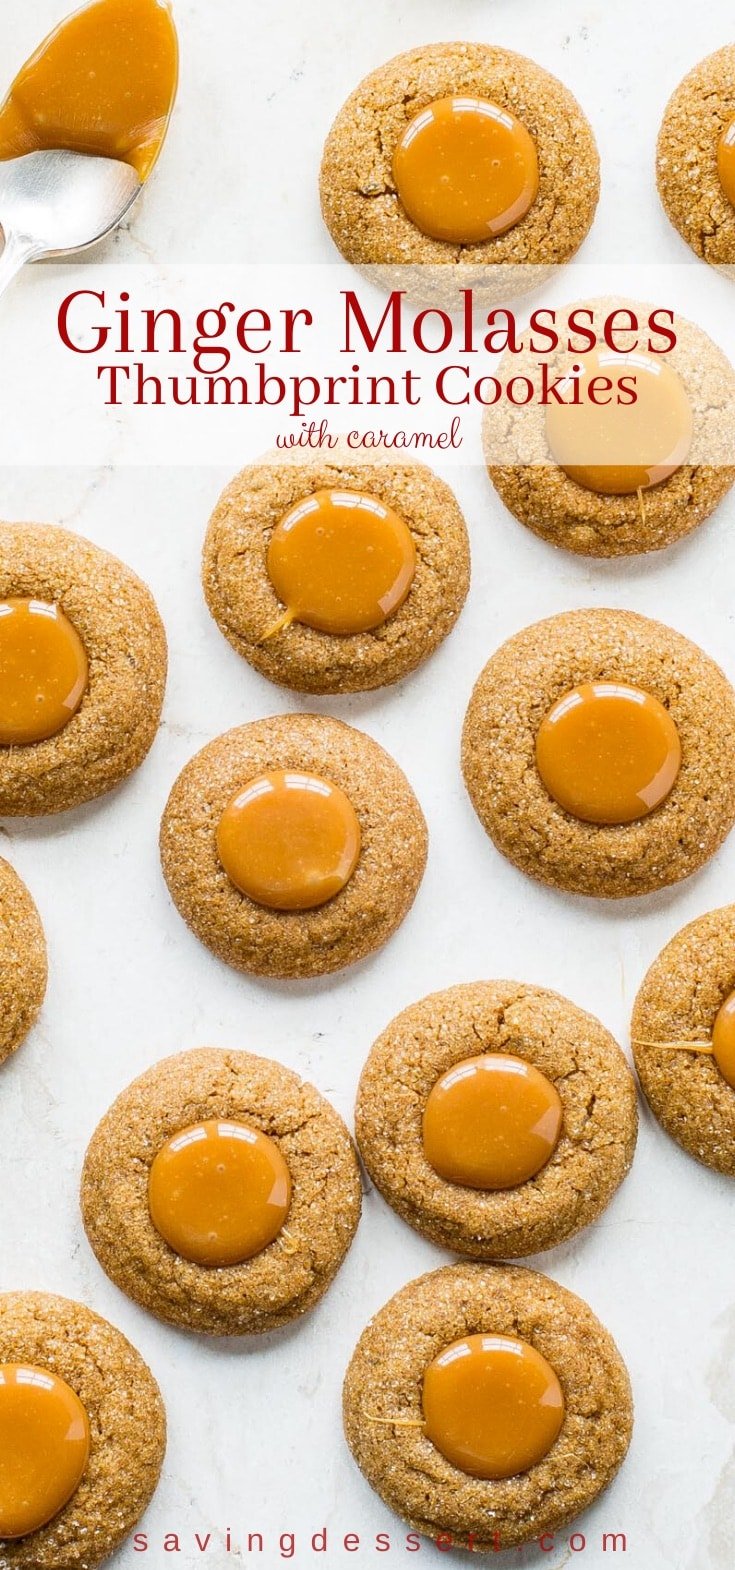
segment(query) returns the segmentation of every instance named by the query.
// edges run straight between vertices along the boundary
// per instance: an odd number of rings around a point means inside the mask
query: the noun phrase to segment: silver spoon
[[[41,150],[10,160],[0,161],[0,221],[5,243],[0,259],[0,295],[25,263],[47,257],[58,257],[96,244],[117,226],[143,187],[135,168],[120,160],[64,150]]]

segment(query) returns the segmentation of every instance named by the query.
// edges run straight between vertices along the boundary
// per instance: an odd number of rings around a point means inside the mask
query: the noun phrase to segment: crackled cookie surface
[[[735,55],[735,45],[729,44],[700,61],[681,81],[666,106],[658,138],[656,167],[659,195],[670,221],[695,253],[713,265],[730,266],[735,263]]]
[[[732,1026],[735,985],[735,906],[728,906],[700,916],[676,934],[650,966],[636,997],[630,1031],[637,1070],[646,1099],[664,1130],[698,1161],[724,1174],[735,1177],[735,1055]]]
[[[316,1089],[279,1064],[245,1052],[199,1049],[164,1059],[122,1092],[94,1132],[84,1163],[81,1196],[85,1229],[101,1266],[122,1291],[163,1320],[203,1333],[243,1335],[272,1330],[309,1310],[325,1292],[350,1246],[360,1215],[361,1193],[357,1160],[344,1121]]]
[[[462,607],[469,585],[469,551],[466,527],[458,503],[448,486],[424,466],[356,463],[349,459],[293,463],[264,461],[244,469],[224,491],[210,520],[204,550],[203,583],[210,612],[233,647],[268,679],[296,690],[331,693],[367,690],[400,680],[427,658],[450,631]]]
[[[615,384],[622,378],[635,379],[636,405],[582,403],[578,408],[532,403],[516,409],[500,404],[487,409],[483,423],[483,445],[490,479],[506,507],[520,522],[549,543],[584,555],[608,557],[659,550],[691,532],[711,514],[735,481],[733,426],[735,410],[735,373],[727,357],[702,329],[675,314],[676,346],[663,356],[639,347],[629,354],[599,350],[575,356],[565,351],[543,356],[552,380],[564,377],[574,365],[582,368],[582,384],[600,376]],[[604,300],[584,302],[598,324],[612,311],[632,312],[639,325],[635,331],[618,335],[620,344],[646,343],[649,335],[643,326],[652,308],[634,301]],[[514,359],[508,375],[538,375],[538,355],[526,350]]]
[[[360,1338],[345,1379],[343,1405],[346,1436],[357,1464],[382,1499],[418,1531],[460,1546],[489,1550],[513,1547],[553,1532],[589,1506],[615,1476],[626,1454],[632,1429],[632,1400],[627,1372],[613,1340],[585,1303],[546,1277],[522,1268],[462,1264],[435,1271],[408,1284],[377,1313]],[[473,1354],[478,1376],[463,1390],[462,1369]],[[517,1378],[526,1365],[529,1377]]]
[[[530,626],[508,640],[491,658],[476,683],[465,718],[462,757],[465,780],[478,816],[499,850],[527,874],[563,890],[608,898],[646,893],[689,876],[713,855],[735,822],[735,694],[720,668],[695,645],[668,627],[632,612],[598,609],[569,612]]]
[[[161,823],[161,854],[165,878],[176,907],[200,940],[223,960],[241,970],[285,978],[313,976],[336,970],[366,956],[385,942],[406,916],[421,882],[427,854],[427,830],[421,809],[401,769],[374,740],[338,720],[314,715],[292,714],[256,721],[224,734],[201,750],[182,771],[171,792]]]
[[[22,1043],[38,1016],[46,990],[47,970],[46,944],[40,917],[28,889],[14,870],[6,861],[0,859],[0,1063],[14,1052]]]
[[[129,568],[90,542],[63,529],[44,525],[3,524],[0,530],[0,815],[43,815],[75,807],[112,789],[142,763],[158,728],[165,684],[167,657],[165,633],[151,593]]]
[[[356,1105],[356,1138],[368,1172],[385,1199],[409,1224],[441,1246],[480,1259],[518,1258],[556,1245],[598,1217],[629,1169],[635,1147],[637,1120],[634,1083],[618,1045],[598,1021],[561,996],[539,988],[503,981],[458,985],[411,1005],[392,1021],[373,1046],[361,1076]]]
[[[81,1304],[40,1292],[15,1292],[0,1295],[0,1430],[9,1444],[4,1451],[0,1562],[9,1570],[95,1570],[117,1550],[142,1516],[158,1483],[166,1442],[165,1412],[156,1382],[140,1355],[117,1329]],[[38,1467],[38,1432],[43,1434],[43,1466]]]
[[[536,285],[531,269],[565,262],[575,253],[592,223],[599,190],[599,161],[591,127],[572,94],[557,79],[525,57],[489,45],[459,42],[430,45],[403,53],[374,71],[356,88],[339,113],[325,144],[320,180],[322,213],[335,243],[347,260],[361,267],[393,268],[413,297],[431,298],[441,286],[457,290],[467,285],[469,273],[478,291],[503,285],[518,292]],[[499,182],[505,199],[486,212],[476,212],[478,190],[495,192]],[[497,146],[485,146],[486,133],[500,137]],[[449,197],[459,212],[444,213]],[[473,170],[487,170],[483,180],[473,179]]]

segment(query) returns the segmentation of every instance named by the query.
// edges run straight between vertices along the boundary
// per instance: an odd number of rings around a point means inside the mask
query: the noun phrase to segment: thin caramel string
[[[692,1041],[675,1041],[663,1042],[641,1039],[637,1039],[632,1042],[634,1047],[647,1047],[667,1051],[681,1050],[697,1052],[713,1056],[714,1050],[712,1043]]]
[[[269,626],[261,636],[258,642],[262,643],[277,635],[281,631],[286,629],[296,619],[296,610],[287,607],[275,622]]]
[[[642,487],[638,487],[636,492],[638,500],[641,520],[642,525],[645,526],[647,521],[647,514],[644,496]]]
[[[282,1227],[280,1234],[281,1240],[287,1240],[283,1245],[283,1251],[290,1256],[299,1252],[299,1245],[297,1241],[287,1228]]]
[[[419,1428],[424,1429],[425,1425],[424,1420],[403,1418],[382,1417],[363,1411],[363,1415],[367,1421],[373,1424],[397,1427]]]

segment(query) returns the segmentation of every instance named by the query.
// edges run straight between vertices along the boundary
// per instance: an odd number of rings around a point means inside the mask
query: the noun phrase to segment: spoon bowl
[[[63,256],[98,243],[118,225],[143,187],[135,168],[120,160],[64,150],[42,150],[0,162],[0,225],[6,242],[0,258],[0,294],[26,261]]]

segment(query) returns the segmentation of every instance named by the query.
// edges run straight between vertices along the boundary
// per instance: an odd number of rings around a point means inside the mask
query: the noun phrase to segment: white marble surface
[[[350,1120],[358,1071],[374,1036],[399,1008],[436,987],[479,976],[512,976],[555,987],[598,1015],[625,1043],[632,1000],[647,963],[686,919],[733,898],[735,837],[696,879],[654,899],[612,906],[566,898],[530,885],[496,855],[472,814],[457,768],[461,717],[475,674],[501,638],[542,615],[581,604],[627,606],[658,616],[700,641],[734,677],[732,500],[696,537],[652,560],[605,565],[555,555],[522,531],[503,511],[477,467],[451,471],[472,533],[474,579],[468,606],[454,635],[426,669],[392,691],[349,700],[303,703],[271,688],[240,662],[210,622],[198,586],[198,558],[206,516],[228,472],[225,468],[44,467],[40,444],[37,465],[0,470],[1,515],[61,522],[118,551],[150,582],[171,635],[171,673],[163,726],[148,762],[116,796],[54,823],[5,822],[1,846],[34,890],[50,940],[51,982],[40,1025],[2,1075],[3,1204],[0,1287],[41,1287],[84,1299],[123,1328],[147,1357],[161,1384],[170,1416],[170,1443],[162,1485],[147,1516],[148,1554],[122,1548],[115,1566],[278,1566],[286,1557],[278,1533],[295,1532],[297,1565],[373,1566],[375,1531],[392,1531],[391,1564],[405,1562],[403,1530],[357,1474],[340,1436],[339,1393],[343,1368],[365,1319],[405,1280],[442,1261],[369,1193],[356,1244],[333,1290],[306,1323],[257,1344],[202,1342],[159,1326],[107,1283],[84,1241],[75,1200],[83,1151],[94,1124],[117,1091],[135,1074],[168,1052],[208,1042],[269,1053],[309,1075]],[[332,260],[314,194],[320,142],[341,99],[363,73],[404,46],[449,37],[484,38],[531,53],[575,88],[593,118],[603,157],[603,198],[584,256],[593,263],[656,256],[672,265],[688,256],[658,209],[651,154],[663,101],[686,67],[729,38],[731,12],[724,0],[677,13],[667,0],[371,0],[177,1],[183,55],[182,92],[164,158],[127,231],[86,267],[103,278],[105,261],[164,265]],[[232,974],[199,946],[172,910],[158,870],[156,842],[159,814],[177,770],[211,735],[249,717],[309,706],[350,719],[386,743],[412,778],[430,821],[431,861],[414,911],[383,955],[323,984],[269,985]],[[686,1159],[645,1113],[632,1176],[595,1229],[535,1262],[588,1299],[616,1336],[632,1372],[638,1417],[630,1458],[609,1493],[577,1524],[589,1546],[573,1554],[564,1532],[552,1553],[508,1554],[508,1563],[559,1570],[570,1561],[595,1570],[612,1560],[601,1548],[602,1531],[626,1532],[629,1570],[727,1570],[735,1527],[735,1257],[732,1247],[732,1186]],[[0,19],[3,71],[8,76],[61,10],[56,0],[29,0]],[[15,396],[33,420],[33,379],[44,365],[18,363]],[[225,1552],[226,1528],[240,1548],[248,1531],[265,1534],[265,1552],[246,1558]],[[329,1553],[312,1556],[307,1539],[326,1525]],[[180,1553],[163,1553],[164,1531],[179,1533]],[[357,1554],[339,1546],[346,1531],[363,1538]],[[417,1563],[438,1566],[438,1551],[424,1544]],[[241,461],[256,455],[244,421]],[[194,1544],[193,1532],[213,1535],[205,1555]]]

